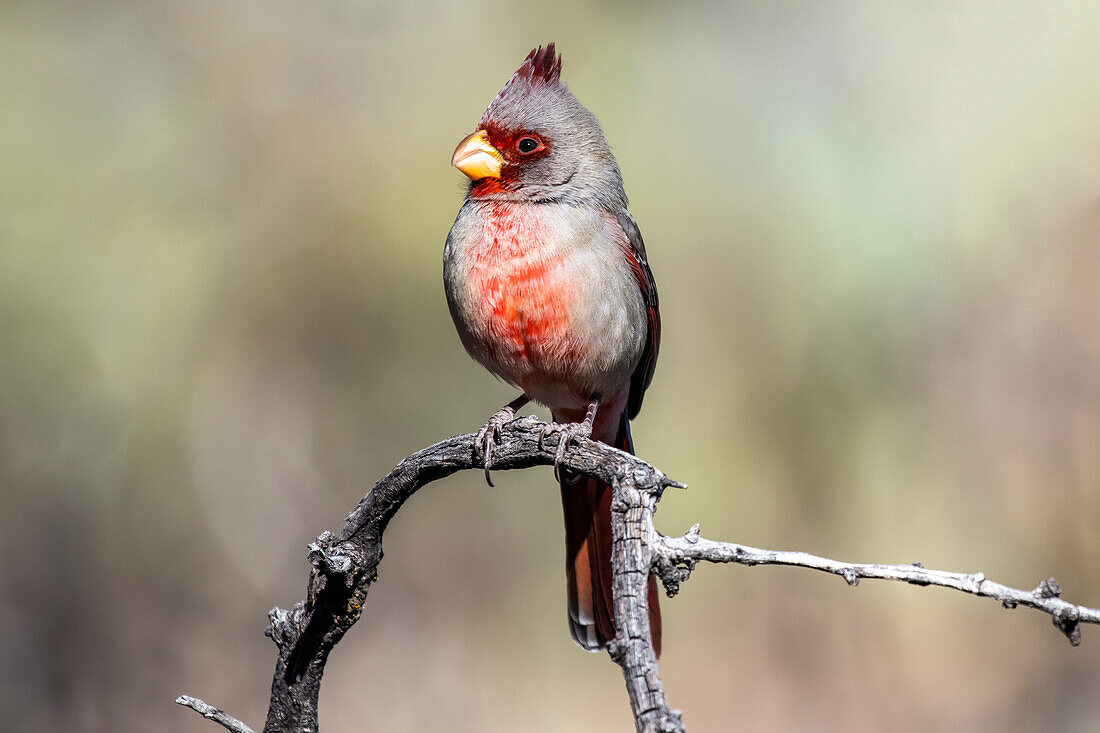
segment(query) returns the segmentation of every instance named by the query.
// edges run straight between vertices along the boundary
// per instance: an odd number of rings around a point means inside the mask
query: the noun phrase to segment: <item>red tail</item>
[[[611,525],[611,487],[590,477],[571,475],[563,469],[560,482],[565,524],[568,611],[571,636],[577,644],[589,651],[598,651],[614,638],[615,625],[611,567],[612,546]],[[592,438],[634,454],[626,412],[610,406],[597,412]],[[659,657],[661,649],[661,622],[656,579],[650,575],[647,593],[652,642]],[[556,414],[554,420],[563,421]]]

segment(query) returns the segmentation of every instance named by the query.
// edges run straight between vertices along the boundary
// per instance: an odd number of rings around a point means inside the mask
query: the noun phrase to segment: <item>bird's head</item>
[[[560,79],[562,60],[551,43],[533,50],[486,110],[475,132],[458,144],[451,163],[471,179],[470,197],[477,199],[534,203],[543,202],[584,203],[611,211],[623,210],[627,205],[619,170],[597,120],[573,95]]]

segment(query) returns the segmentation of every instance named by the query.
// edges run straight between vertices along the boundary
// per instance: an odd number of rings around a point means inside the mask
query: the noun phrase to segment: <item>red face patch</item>
[[[478,128],[485,130],[491,145],[499,151],[504,159],[499,179],[488,178],[479,180],[471,189],[471,196],[480,197],[511,190],[521,174],[524,165],[547,156],[552,150],[545,139],[536,132],[525,130],[507,130],[490,121]]]

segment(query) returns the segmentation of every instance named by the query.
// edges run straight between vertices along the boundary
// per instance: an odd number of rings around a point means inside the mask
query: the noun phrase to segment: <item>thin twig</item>
[[[1020,605],[1042,611],[1050,615],[1055,626],[1064,633],[1073,647],[1081,643],[1080,623],[1100,624],[1100,610],[1070,603],[1060,599],[1061,587],[1053,577],[1043,581],[1033,590],[1028,591],[1012,588],[987,579],[983,573],[960,573],[926,569],[920,563],[897,565],[842,562],[798,551],[781,551],[760,549],[734,543],[713,541],[700,537],[696,524],[684,537],[674,538],[660,535],[655,550],[657,571],[673,595],[679,583],[685,580],[696,562],[735,563],[749,566],[760,565],[783,565],[813,569],[841,576],[850,586],[857,586],[862,578],[900,581],[920,586],[934,585],[1000,601],[1005,608],[1014,608]]]
[[[221,710],[210,705],[199,699],[185,695],[181,695],[175,699],[176,703],[194,710],[199,713],[205,718],[215,721],[233,733],[254,733],[250,727]]]

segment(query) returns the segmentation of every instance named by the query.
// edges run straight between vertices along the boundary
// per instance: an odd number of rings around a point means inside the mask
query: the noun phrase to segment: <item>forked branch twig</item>
[[[655,531],[651,518],[664,489],[683,486],[640,458],[597,442],[589,441],[567,448],[562,466],[613,485],[612,525],[614,594],[617,632],[608,654],[622,668],[637,731],[684,731],[679,712],[669,708],[650,641],[646,587],[649,573],[657,574],[672,597],[698,562],[787,565],[810,568],[839,575],[854,587],[862,578],[898,580],[918,585],[936,585],[1000,600],[1005,607],[1027,606],[1047,613],[1074,646],[1080,643],[1081,623],[1100,623],[1100,611],[1062,601],[1056,580],[1045,580],[1033,591],[1016,590],[986,579],[981,573],[965,574],[928,570],[919,565],[851,564],[798,552],[765,550],[701,538],[697,525],[680,538],[667,537]],[[383,555],[381,538],[389,522],[407,499],[423,486],[458,471],[483,467],[474,455],[474,433],[443,440],[404,459],[368,493],[348,517],[338,536],[325,531],[310,547],[311,570],[306,598],[289,610],[272,608],[266,633],[276,643],[278,654],[264,733],[312,733],[318,730],[317,704],[322,676],[329,653],[358,619]],[[544,424],[533,417],[517,419],[504,427],[492,460],[494,470],[517,469],[554,463],[556,445],[539,441]],[[176,700],[235,733],[253,733],[247,725],[198,699],[182,695]]]

